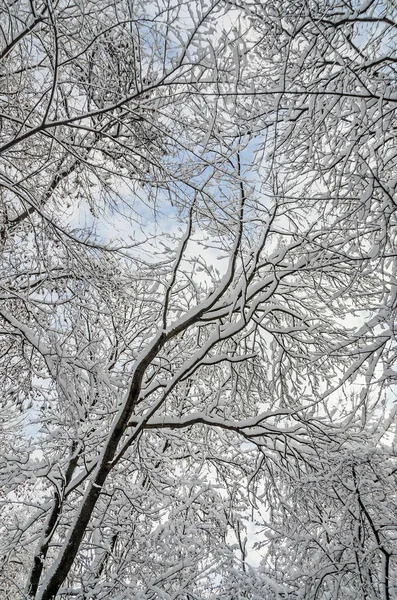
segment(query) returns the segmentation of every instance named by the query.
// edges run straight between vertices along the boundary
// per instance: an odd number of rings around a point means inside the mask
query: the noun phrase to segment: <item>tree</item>
[[[267,554],[263,564],[263,570],[271,581],[277,582],[279,597],[307,598],[394,598],[396,586],[396,562],[395,547],[396,511],[395,483],[396,470],[394,453],[390,453],[389,447],[354,446],[343,452],[330,450],[322,459],[323,469],[308,469],[305,474],[295,478],[291,469],[272,474],[281,478],[277,489],[281,490],[276,503],[280,509],[273,512],[269,529]],[[275,584],[268,597],[274,597]]]
[[[333,243],[340,236],[341,245],[338,251],[342,261],[347,260],[352,268],[364,274],[376,268],[383,279],[383,296],[371,303],[367,297],[362,305],[357,297],[353,301],[354,311],[375,311],[379,317],[367,318],[369,332],[383,320],[385,341],[394,328],[395,213],[396,159],[394,150],[396,131],[396,72],[395,68],[396,8],[393,2],[341,2],[330,0],[326,2],[262,2],[249,5],[252,23],[264,42],[257,46],[260,59],[265,64],[272,62],[261,87],[255,90],[256,95],[277,95],[277,111],[263,111],[257,124],[258,129],[273,129],[271,144],[267,143],[267,150],[284,184],[282,192],[292,200],[298,195],[305,207],[325,223],[334,222]],[[394,361],[394,353],[387,361],[390,368]]]
[[[372,302],[368,296],[363,303],[358,296],[351,300],[352,314],[362,314],[362,325],[355,334],[373,344],[374,353],[365,380],[360,382],[362,403],[350,395],[346,415],[355,408],[363,411],[360,442],[350,440],[319,454],[318,462],[276,465],[265,464],[274,487],[269,491],[268,552],[263,562],[263,571],[271,585],[266,587],[268,597],[319,598],[391,598],[395,593],[395,535],[396,509],[393,489],[395,469],[393,392],[387,391],[383,410],[370,405],[383,388],[386,382],[394,381],[395,281],[396,158],[394,149],[396,120],[395,75],[396,13],[395,4],[371,2],[256,3],[250,7],[252,21],[267,43],[258,47],[265,65],[272,55],[275,68],[268,71],[268,79],[261,93],[278,93],[277,127],[272,138],[272,158],[288,183],[284,188],[291,197],[298,196],[325,224],[334,219],[334,233],[325,242],[339,238],[342,243],[337,253],[361,278],[377,268],[379,279]],[[274,113],[262,113],[263,126],[274,125]]]
[[[369,210],[362,228],[356,226],[359,197],[350,198],[351,184],[368,189],[367,205],[384,202],[384,190],[358,170],[358,181],[351,176],[358,159],[318,167],[319,149],[335,157],[340,150],[339,102],[352,103],[349,78],[338,101],[318,84],[323,68],[329,85],[351,71],[328,65],[323,44],[356,59],[345,32],[354,25],[339,22],[338,7],[292,6],[285,15],[265,3],[252,8],[219,2],[133,4],[123,0],[91,2],[21,2],[5,8],[1,76],[5,86],[1,136],[2,242],[2,353],[6,452],[3,460],[2,583],[5,596],[33,598],[212,598],[263,597],[264,587],[277,585],[277,576],[254,573],[247,561],[243,522],[249,508],[258,503],[264,481],[278,495],[282,485],[269,468],[278,463],[299,476],[332,446],[344,448],[350,436],[360,444],[379,401],[372,406],[367,392],[382,356],[392,360],[391,332],[380,336],[374,326],[391,315],[378,309],[394,289],[391,257],[392,227],[382,238]],[[366,386],[359,402],[335,403],[335,395],[366,366]],[[349,336],[343,318],[365,306],[374,310],[364,332]],[[363,150],[373,151],[365,140],[366,118],[379,121],[378,112],[358,121]],[[296,58],[304,46],[314,53],[314,67]],[[375,151],[393,172],[395,159],[385,159],[389,142]],[[299,89],[288,79],[295,64]],[[286,18],[296,21],[297,8],[302,19],[292,30]],[[373,3],[355,17],[358,27]],[[323,27],[327,45],[316,30]],[[216,269],[213,255],[222,257]]]

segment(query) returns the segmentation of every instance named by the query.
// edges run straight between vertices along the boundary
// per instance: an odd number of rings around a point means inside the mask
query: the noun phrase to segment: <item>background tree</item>
[[[277,508],[271,515],[267,538],[267,552],[263,561],[263,572],[273,583],[273,589],[267,590],[270,597],[319,598],[393,598],[396,587],[396,566],[395,543],[396,536],[395,457],[390,451],[390,447],[375,448],[369,444],[365,447],[356,446],[346,451],[330,451],[322,460],[323,469],[316,467],[294,477],[292,468],[271,474],[278,478],[278,495],[274,504]]]
[[[359,298],[354,298],[354,312],[364,311],[370,336],[375,325],[384,320],[383,340],[394,330],[395,286],[395,230],[396,206],[395,196],[396,176],[395,138],[396,134],[396,8],[393,3],[367,2],[339,2],[332,0],[325,2],[253,3],[250,7],[251,19],[263,43],[257,45],[259,59],[268,66],[262,86],[255,90],[256,95],[277,95],[277,111],[262,111],[257,126],[273,132],[266,142],[266,150],[284,185],[280,192],[286,198],[300,196],[300,205],[325,223],[334,222],[333,236],[321,241],[326,244],[339,238],[342,245],[338,251],[341,261],[347,260],[353,269],[365,275],[375,268],[380,275],[379,290],[383,285],[383,297],[375,294],[373,304],[367,297],[362,305]],[[371,308],[378,313],[378,318],[368,318]],[[390,368],[394,362],[394,353],[387,361]]]

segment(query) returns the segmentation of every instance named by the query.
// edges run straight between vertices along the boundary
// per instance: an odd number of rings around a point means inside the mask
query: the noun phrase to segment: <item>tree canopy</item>
[[[0,373],[2,394],[0,404],[0,594],[3,599],[154,600],[303,599],[307,600],[392,599],[396,593],[397,466],[395,452],[395,369],[397,124],[397,9],[393,2],[342,0],[305,1],[141,0],[4,0],[0,5]]]

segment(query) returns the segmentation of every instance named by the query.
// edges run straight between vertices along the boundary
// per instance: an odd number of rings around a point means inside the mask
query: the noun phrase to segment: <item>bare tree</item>
[[[258,45],[258,54],[265,65],[272,59],[272,67],[264,70],[265,78],[255,91],[257,96],[277,95],[277,110],[262,111],[256,126],[270,131],[266,144],[266,150],[284,183],[281,193],[292,200],[299,196],[302,205],[325,223],[334,222],[333,242],[340,237],[339,259],[349,261],[352,269],[365,274],[376,268],[382,279],[383,293],[381,297],[375,294],[373,304],[366,297],[361,306],[359,297],[353,301],[355,313],[364,312],[370,336],[376,324],[391,317],[391,321],[384,322],[384,340],[394,330],[395,280],[396,158],[395,154],[396,118],[396,6],[390,2],[341,2],[332,0],[325,2],[262,2],[249,5],[250,17],[263,43]],[[394,353],[386,361],[386,370],[393,366]]]
[[[340,16],[338,6],[288,5],[284,15],[277,4],[193,3],[102,1],[100,2],[16,2],[3,7],[1,69],[4,103],[1,119],[1,346],[4,434],[1,588],[6,598],[186,598],[262,597],[266,586],[278,585],[278,574],[254,573],[249,565],[243,529],[248,510],[264,500],[263,485],[279,496],[283,483],[271,465],[279,464],[297,480],[333,446],[343,455],[349,439],[364,443],[368,421],[378,414],[381,395],[367,393],[383,356],[388,369],[393,355],[392,332],[379,335],[376,327],[393,313],[379,308],[393,295],[393,202],[376,178],[356,166],[382,160],[392,174],[394,167],[386,134],[379,149],[364,136],[372,123],[383,122],[385,102],[392,119],[392,91],[379,93],[391,65],[367,68],[368,78],[384,73],[367,98],[339,55],[354,65],[375,56],[380,44],[369,36],[365,50],[354,50],[355,37],[345,33],[373,16],[374,2],[350,18]],[[362,133],[353,140],[349,111],[358,97],[378,110],[353,121]],[[355,376],[364,387],[360,399],[341,402],[338,396]],[[345,319],[364,307],[373,310],[360,334]],[[343,154],[341,139],[347,134],[361,149]],[[391,37],[394,27],[383,17],[375,22]],[[357,484],[352,492],[358,502],[363,493]],[[387,222],[377,228],[376,214]],[[373,552],[382,551],[383,537]],[[358,503],[355,518],[363,518]]]
[[[308,469],[305,473],[293,474],[293,468],[274,470],[271,476],[278,478],[278,495],[273,497],[273,509],[268,529],[267,552],[263,565],[263,573],[274,584],[268,591],[269,597],[323,598],[394,598],[397,583],[396,576],[395,532],[396,528],[395,456],[389,447],[360,446],[353,444],[347,451],[329,449],[314,469]]]

